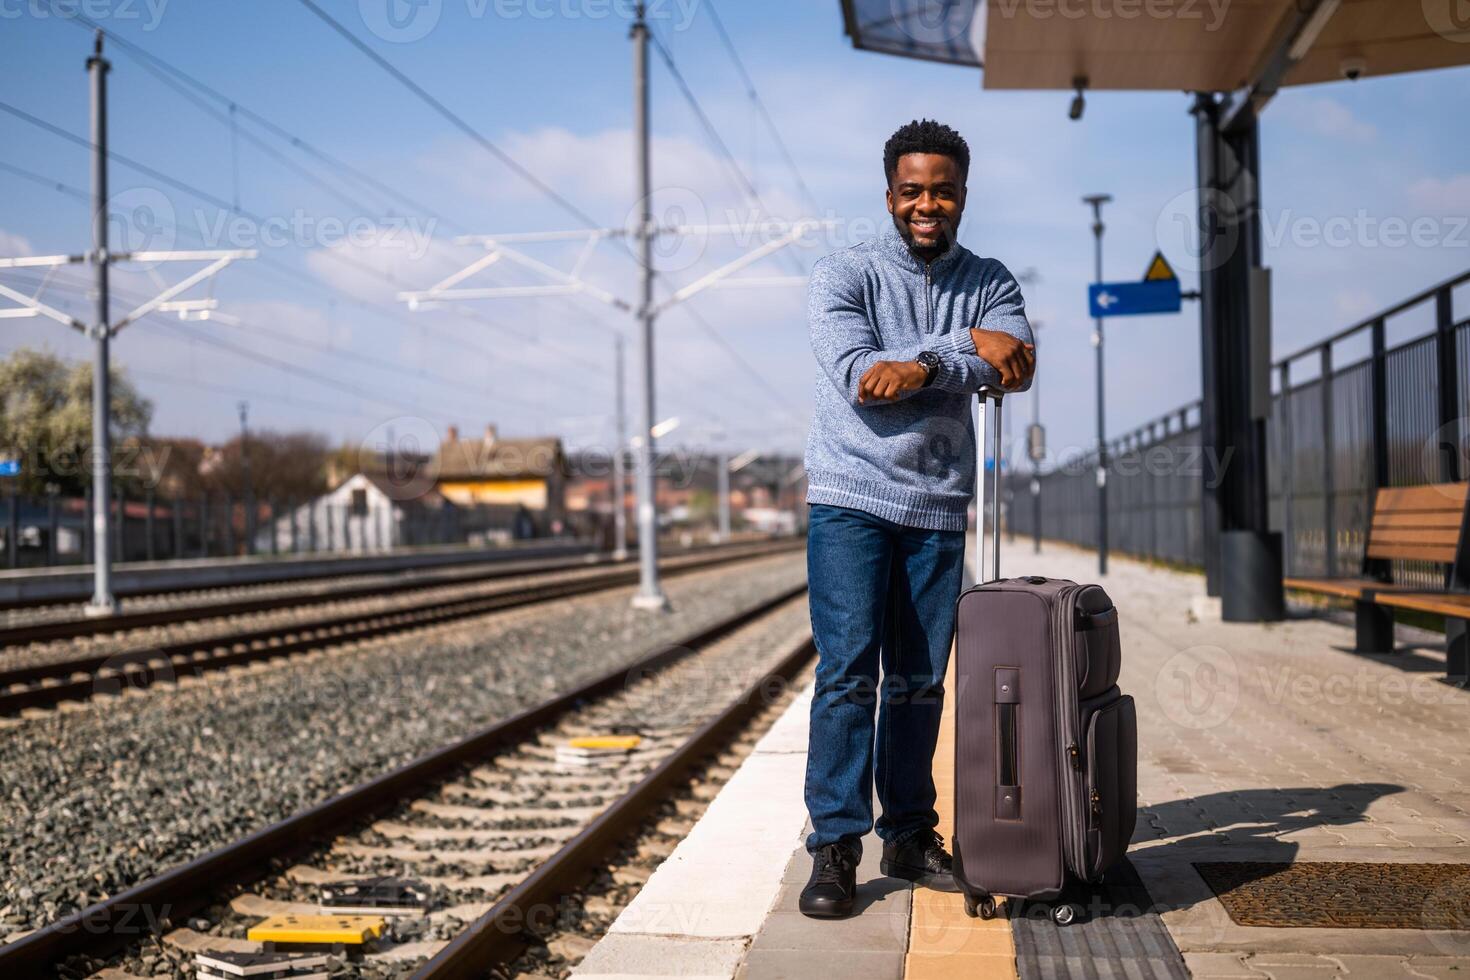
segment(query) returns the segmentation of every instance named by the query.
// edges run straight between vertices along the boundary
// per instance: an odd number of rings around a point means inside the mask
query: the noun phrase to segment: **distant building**
[[[462,508],[483,507],[520,507],[529,512],[539,535],[560,533],[566,526],[566,491],[568,468],[561,441],[558,437],[520,438],[499,438],[495,427],[491,424],[480,438],[461,438],[456,427],[450,426],[436,456],[437,480],[436,490],[448,501]]]
[[[272,532],[276,539],[275,550],[285,553],[293,549],[360,553],[386,550],[394,547],[455,541],[456,517],[454,510],[436,491],[429,491],[410,499],[398,499],[393,484],[378,475],[357,473],[345,479],[331,491],[279,515],[256,533],[256,552],[270,552]]]

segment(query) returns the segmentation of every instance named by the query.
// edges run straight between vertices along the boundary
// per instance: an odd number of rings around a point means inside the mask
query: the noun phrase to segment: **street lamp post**
[[[1098,441],[1096,479],[1098,494],[1098,549],[1099,575],[1106,575],[1108,554],[1107,477],[1107,456],[1105,426],[1103,325],[1102,317],[1096,317],[1092,341],[1096,351],[1097,435]],[[1082,201],[1092,207],[1094,244],[1094,283],[1102,284],[1102,245],[1105,228],[1101,215],[1103,205],[1113,200],[1109,193],[1085,196]]]

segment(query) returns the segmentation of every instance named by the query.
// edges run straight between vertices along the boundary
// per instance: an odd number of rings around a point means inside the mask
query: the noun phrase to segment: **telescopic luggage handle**
[[[979,411],[976,435],[976,502],[976,525],[975,580],[977,584],[1000,578],[1000,546],[999,523],[1000,509],[1001,411],[1002,401],[1006,393],[1004,389],[987,384],[978,391]],[[987,403],[994,401],[994,422],[993,435],[995,466],[993,486],[993,533],[988,564],[987,558],[985,522],[987,475],[985,457]]]

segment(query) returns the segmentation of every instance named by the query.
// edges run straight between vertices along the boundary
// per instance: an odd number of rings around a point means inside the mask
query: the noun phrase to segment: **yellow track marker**
[[[629,751],[638,747],[641,742],[641,736],[632,735],[613,736],[581,736],[572,738],[566,743],[569,747],[581,749],[604,749]]]
[[[372,915],[279,915],[269,917],[248,930],[248,939],[260,942],[360,945],[381,935],[387,926],[383,917]]]

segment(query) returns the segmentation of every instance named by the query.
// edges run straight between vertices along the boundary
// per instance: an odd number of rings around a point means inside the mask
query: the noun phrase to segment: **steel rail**
[[[537,922],[537,911],[550,908],[559,897],[573,891],[606,860],[607,852],[638,829],[674,786],[706,756],[720,747],[767,702],[773,680],[788,682],[816,652],[810,636],[782,659],[775,668],[746,688],[737,700],[700,728],[691,738],[500,900],[414,974],[412,980],[476,980],[487,975],[493,967],[511,962],[523,949],[526,924]]]
[[[803,583],[626,665],[357,786],[44,927],[0,948],[0,975],[8,978],[41,977],[68,956],[104,956],[149,933],[151,924],[164,929],[209,903],[213,896],[232,887],[247,885],[271,873],[272,862],[288,859],[414,795],[464,765],[529,738],[562,715],[588,702],[610,694],[651,671],[661,670],[767,614],[807,591]],[[734,722],[728,711],[694,735],[708,744],[712,727],[723,720],[723,731]],[[669,770],[668,760],[632,789],[646,798],[650,779]],[[601,840],[610,834],[605,814],[575,840],[583,839],[595,827]]]
[[[127,688],[137,689],[224,668],[392,634],[522,606],[586,594],[638,582],[638,569],[634,567],[576,579],[541,583],[480,597],[440,600],[395,609],[353,613],[158,645],[109,655],[97,655],[0,670],[0,716],[12,715],[27,708],[45,708],[64,701],[85,699],[97,694],[116,694]],[[666,574],[677,575],[792,549],[790,544],[695,556],[669,566]]]
[[[596,555],[584,554],[571,557],[486,560],[473,570],[451,570],[441,573],[445,566],[405,569],[405,573],[381,572],[372,575],[416,574],[388,585],[381,581],[303,594],[279,594],[119,613],[110,617],[72,618],[0,628],[0,648],[113,633],[193,621],[380,596],[389,591],[399,594],[525,575],[621,564]],[[760,548],[759,541],[686,550],[677,554]],[[0,677],[0,688],[6,682]]]
[[[597,566],[605,563],[584,557],[573,559],[554,559],[542,562],[508,562],[473,571],[455,571],[436,577],[431,574],[388,584],[381,582],[354,585],[318,592],[240,598],[119,613],[109,617],[73,618],[0,628],[0,648],[113,633],[193,621],[381,596],[388,592],[396,594],[531,574]]]
[[[115,598],[135,598],[239,587],[264,586],[416,571],[428,571],[504,561],[527,561],[543,558],[590,556],[598,553],[594,548],[573,542],[562,545],[518,545],[505,552],[462,546],[429,546],[385,553],[304,552],[238,560],[234,569],[242,577],[236,582],[213,581],[183,586],[155,585],[140,581],[130,585],[120,584],[114,591]],[[21,598],[10,596],[0,599],[0,611],[83,604],[90,594],[89,564],[41,566],[21,570],[30,573],[88,575],[85,594],[51,594]],[[159,573],[192,571],[195,564],[217,562],[219,555],[211,558],[161,559],[152,564],[173,566],[155,570]],[[117,571],[133,573],[148,562],[119,563]],[[321,568],[332,563],[366,567]],[[204,571],[218,571],[215,566]]]

